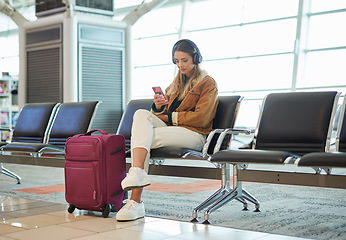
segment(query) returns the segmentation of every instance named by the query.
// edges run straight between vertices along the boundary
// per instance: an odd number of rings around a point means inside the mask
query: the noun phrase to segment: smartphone
[[[155,94],[159,94],[163,96],[166,101],[167,99],[160,86],[156,87],[152,87],[153,90]]]

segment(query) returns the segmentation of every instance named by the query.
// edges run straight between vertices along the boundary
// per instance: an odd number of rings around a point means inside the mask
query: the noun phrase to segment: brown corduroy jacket
[[[172,115],[172,119],[173,125],[183,127],[204,134],[209,134],[212,129],[213,121],[215,116],[218,103],[218,92],[217,85],[215,81],[212,77],[208,76],[204,70],[199,78],[198,82],[188,93],[183,100],[180,105]],[[174,100],[177,96],[176,94],[168,95],[166,94],[168,100],[168,104],[165,109],[162,113],[167,114]]]

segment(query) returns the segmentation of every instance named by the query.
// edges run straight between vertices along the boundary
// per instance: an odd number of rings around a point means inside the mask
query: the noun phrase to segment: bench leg
[[[221,182],[221,187],[215,192],[206,199],[193,210],[191,223],[192,222],[198,222],[197,215],[198,212],[203,209],[209,206],[216,201],[231,191],[232,189],[230,185],[230,168],[229,164],[222,164],[221,169],[221,177],[222,175]]]
[[[0,164],[1,168],[1,173],[2,173],[17,180],[17,183],[20,184],[21,182],[21,177],[7,169],[3,167],[3,163]]]
[[[244,209],[242,210],[247,210],[247,206],[246,199],[254,204],[255,204],[255,212],[260,212],[259,207],[260,209],[260,205],[259,201],[244,189],[242,188],[242,184],[238,179],[237,174],[238,176],[237,165],[233,165],[233,190],[217,200],[214,204],[207,209],[204,214],[204,220],[203,224],[210,224],[209,217],[210,213],[218,209],[234,199],[238,200],[244,204]]]
[[[209,218],[209,214],[214,211],[218,209],[224,205],[228,202],[236,198],[238,194],[238,189],[236,188],[229,193],[220,199],[216,202],[210,207],[205,211],[204,216],[204,220],[203,224],[210,224]]]
[[[243,198],[244,198],[249,201],[253,203],[255,206],[255,212],[260,212],[259,207],[260,209],[260,204],[258,200],[244,189],[242,187],[242,192]]]

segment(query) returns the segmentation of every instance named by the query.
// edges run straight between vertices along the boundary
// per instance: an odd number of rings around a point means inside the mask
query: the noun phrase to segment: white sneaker
[[[121,183],[122,187],[124,191],[130,191],[130,190],[144,187],[150,185],[150,181],[148,175],[145,170],[142,169],[137,167],[131,167],[127,176],[128,177],[125,177]]]
[[[117,212],[116,216],[116,220],[119,221],[130,221],[145,217],[145,211],[143,202],[139,203],[138,203],[135,201],[128,199],[127,199],[123,202],[127,204],[125,205]]]

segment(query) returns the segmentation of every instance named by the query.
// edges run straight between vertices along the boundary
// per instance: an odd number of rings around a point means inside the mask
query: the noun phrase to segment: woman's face
[[[174,56],[176,63],[177,66],[181,72],[183,74],[189,77],[190,77],[193,75],[194,71],[194,65],[192,57],[187,53],[180,51],[176,51],[174,54]]]

